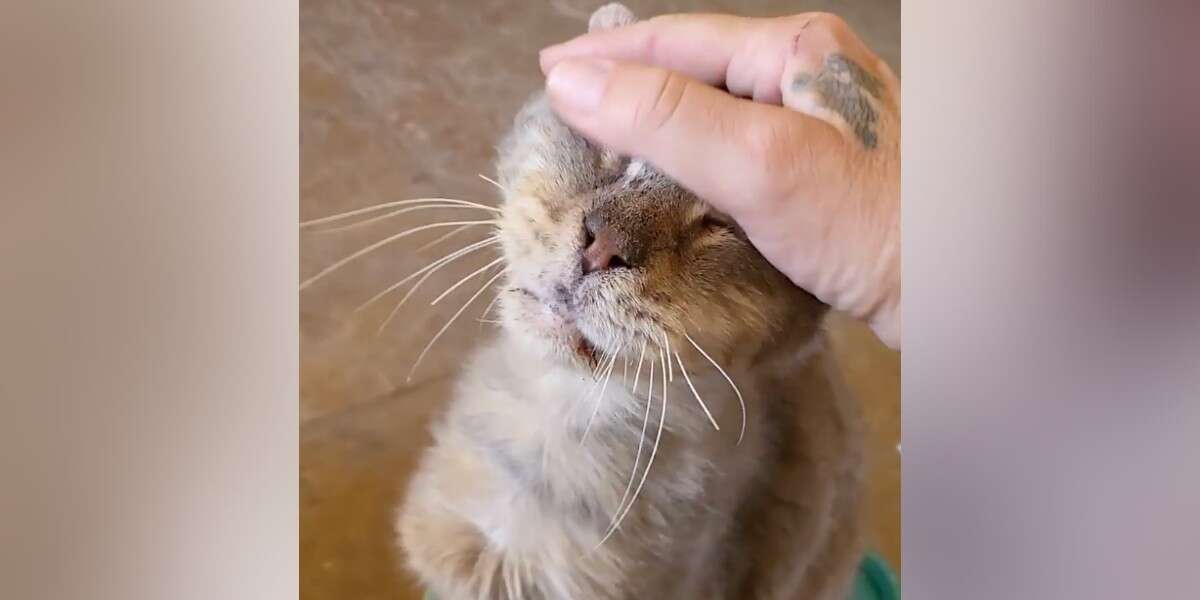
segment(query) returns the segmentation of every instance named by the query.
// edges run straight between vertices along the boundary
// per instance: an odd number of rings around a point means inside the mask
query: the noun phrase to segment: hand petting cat
[[[543,50],[540,57],[551,105],[561,118],[585,136],[610,149],[643,158],[738,222],[762,255],[798,285],[835,308],[867,321],[885,344],[900,348],[900,82],[888,66],[838,17],[820,12],[772,19],[755,19],[721,15],[670,15],[610,30],[596,31]]]

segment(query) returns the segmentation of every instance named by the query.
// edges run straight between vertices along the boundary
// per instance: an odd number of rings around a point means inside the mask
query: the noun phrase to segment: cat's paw
[[[614,29],[632,24],[638,20],[628,7],[618,2],[613,2],[599,8],[590,16],[588,31],[593,32]]]

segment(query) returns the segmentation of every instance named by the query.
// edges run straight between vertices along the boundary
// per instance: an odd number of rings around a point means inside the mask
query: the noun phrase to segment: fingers
[[[777,87],[782,68],[786,42],[781,42],[774,51],[763,52],[763,45],[771,40],[764,38],[764,32],[770,28],[770,21],[723,15],[677,15],[654,18],[625,27],[583,35],[565,43],[544,49],[540,55],[542,71],[547,74],[562,60],[582,57],[603,58],[654,65],[682,73],[707,84],[726,87],[734,95],[753,97],[760,101],[780,103]],[[730,77],[729,68],[735,61],[748,67]],[[761,82],[763,97],[754,94],[756,82]]]
[[[731,94],[773,104],[782,103],[780,84],[785,72],[817,72],[828,55],[839,53],[850,57],[871,71],[888,70],[838,16],[822,13],[808,13],[784,18],[756,19],[724,15],[669,15],[614,29],[594,32],[543,50],[540,56],[541,69],[547,74],[563,59],[585,57],[637,62],[679,72],[710,85],[725,87]]]
[[[612,150],[646,159],[678,182],[739,221],[751,220],[769,210],[770,200],[785,197],[785,190],[832,174],[819,172],[834,163],[840,139],[836,130],[821,121],[775,106],[770,106],[736,98],[692,78],[662,68],[594,59],[571,59],[558,62],[547,77],[547,91],[553,107],[564,120],[587,137]]]

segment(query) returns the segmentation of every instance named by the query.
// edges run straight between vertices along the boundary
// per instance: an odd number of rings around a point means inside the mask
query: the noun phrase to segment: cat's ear
[[[529,193],[551,198],[566,198],[597,189],[619,178],[628,163],[628,158],[595,146],[571,130],[553,113],[544,94],[539,93],[525,105],[517,115],[512,129],[499,146],[497,167],[499,182],[507,193]],[[589,31],[612,29],[634,23],[637,19],[625,5],[614,2],[601,7],[592,14],[589,23]]]
[[[635,23],[638,19],[629,8],[619,2],[614,2],[605,5],[594,11],[589,20],[588,32],[593,32],[614,29]]]
[[[619,157],[604,151],[571,130],[554,114],[544,94],[540,93],[523,107],[516,117],[512,129],[498,147],[497,171],[499,182],[507,193],[532,194],[549,199],[568,198],[602,187],[611,177],[610,171],[616,169]]]

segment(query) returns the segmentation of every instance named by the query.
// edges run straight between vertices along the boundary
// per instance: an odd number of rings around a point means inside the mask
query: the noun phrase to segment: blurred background
[[[414,339],[398,328],[448,316],[443,306],[410,311],[376,343],[368,335],[383,315],[350,318],[350,309],[414,263],[418,240],[338,273],[296,299],[296,281],[386,232],[297,239],[297,212],[309,218],[398,196],[439,193],[490,198],[471,171],[487,168],[488,147],[524,94],[541,83],[533,64],[536,47],[576,33],[593,4],[528,2],[453,9],[426,3],[201,1],[92,3],[44,0],[6,4],[0,28],[0,68],[8,84],[0,102],[0,333],[0,474],[0,598],[75,600],[262,598],[308,598],[412,598],[395,562],[388,516],[431,412],[445,399],[440,380],[478,332],[460,337],[404,385]],[[913,598],[1194,598],[1194,555],[1200,532],[1200,318],[1200,202],[1200,78],[1193,76],[1200,2],[1062,1],[953,2],[903,1],[904,106],[904,591]],[[859,329],[836,326],[841,350],[873,424],[871,534],[895,562],[894,356],[881,352]],[[895,68],[899,63],[896,3],[746,2],[701,7],[763,15],[818,8],[840,12]],[[303,309],[303,406],[298,406],[297,315]],[[664,2],[634,5],[645,13],[698,7]],[[303,489],[295,485],[302,428]]]
[[[496,204],[498,192],[477,174],[492,175],[493,149],[521,104],[543,83],[536,59],[538,49],[583,32],[590,12],[605,2],[594,0],[443,2],[432,0],[301,0],[300,9],[300,219],[308,220],[388,201],[413,198],[446,197]],[[428,443],[427,424],[448,398],[449,385],[462,360],[492,327],[478,320],[491,295],[483,295],[449,328],[409,380],[409,371],[422,348],[484,281],[471,281],[433,307],[428,301],[494,256],[486,252],[474,253],[432,276],[380,333],[376,333],[403,292],[398,291],[358,312],[356,308],[404,276],[483,235],[483,230],[465,231],[433,247],[425,247],[449,228],[426,231],[390,244],[340,268],[300,294],[300,591],[305,599],[388,599],[421,597],[404,570],[393,536],[392,515],[420,450]],[[865,327],[836,315],[829,320],[832,339],[849,382],[862,401],[869,426],[869,544],[900,569],[899,355],[884,348]],[[626,2],[639,17],[675,12],[725,12],[753,16],[770,16],[826,10],[840,15],[900,74],[900,1],[887,0],[788,2],[777,0],[691,2],[656,0]],[[399,230],[435,220],[475,219],[469,212],[416,211],[367,226],[335,232],[303,234],[300,241],[301,279],[307,279],[340,259]]]

